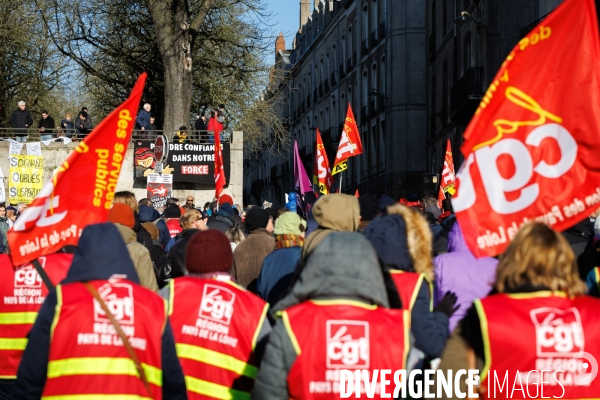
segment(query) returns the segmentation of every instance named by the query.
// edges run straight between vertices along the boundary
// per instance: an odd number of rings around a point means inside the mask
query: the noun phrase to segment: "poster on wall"
[[[186,183],[196,183],[214,185],[214,144],[174,143],[169,143],[168,159],[163,163],[163,175],[170,174],[173,176],[173,183],[185,182]],[[139,185],[146,180],[149,174],[155,173],[154,143],[149,141],[143,141],[139,140],[134,142],[134,182]],[[230,176],[230,143],[222,143],[222,150],[226,180],[228,185]]]
[[[152,201],[154,208],[164,208],[168,199],[172,197],[173,175],[169,174],[148,174],[147,179],[147,197]]]
[[[43,184],[44,158],[39,156],[21,155],[14,154],[9,156],[9,202],[12,204],[25,203],[30,204],[42,188]]]

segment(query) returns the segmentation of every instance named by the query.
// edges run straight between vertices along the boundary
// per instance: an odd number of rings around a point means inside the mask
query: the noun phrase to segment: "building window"
[[[368,10],[368,6],[365,4],[363,7],[362,19],[363,29],[363,40],[365,40],[369,38],[369,23]]]
[[[471,34],[472,33],[468,32],[464,40],[464,69],[463,73],[465,73],[467,69],[471,68],[472,64],[471,43]]]
[[[371,31],[374,32],[377,30],[378,24],[378,10],[376,0],[372,0],[371,13],[371,22],[370,27],[371,25]]]
[[[381,58],[380,67],[380,93],[383,95],[387,95],[387,75],[386,64],[386,60],[385,56]]]

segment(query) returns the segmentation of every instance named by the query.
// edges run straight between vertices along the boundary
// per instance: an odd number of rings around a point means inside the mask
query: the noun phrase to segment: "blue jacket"
[[[166,222],[162,219],[160,219],[161,215],[157,210],[152,207],[148,206],[139,206],[139,219],[141,223],[148,222],[152,222],[157,221],[155,224],[159,231],[159,239],[162,246],[166,251],[168,251],[166,248],[171,238]]]
[[[142,126],[145,130],[149,130],[153,128],[151,128],[150,118],[151,116],[150,112],[149,112],[142,108],[138,113],[136,120],[136,123],[137,127],[142,128]]]
[[[72,264],[66,278],[60,283],[63,284],[81,281],[106,280],[115,274],[123,274],[133,282],[139,284],[139,280],[130,257],[126,246],[117,229],[113,224],[106,223],[88,226],[84,229],[74,256]],[[17,373],[17,378],[11,398],[26,400],[31,399],[40,399],[46,382],[50,343],[50,329],[54,316],[57,303],[56,291],[52,291],[47,297],[29,334],[29,340]],[[171,328],[167,321],[162,340],[162,358],[163,398],[182,400],[187,399],[186,387],[183,372],[176,354],[174,339]]]
[[[296,269],[296,266],[301,257],[301,247],[297,246],[295,247],[283,248],[275,250],[265,258],[257,282],[257,294],[271,305],[275,304],[289,292]]]

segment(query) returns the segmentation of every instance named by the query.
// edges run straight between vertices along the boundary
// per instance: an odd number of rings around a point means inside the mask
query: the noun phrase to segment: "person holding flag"
[[[348,167],[347,162],[348,158],[362,154],[362,143],[354,115],[352,109],[350,102],[348,105],[348,109],[339,145],[334,163],[334,167],[332,173],[334,175],[347,169]]]
[[[316,134],[316,148],[313,171],[313,184],[317,184],[319,187],[319,193],[325,194],[329,194],[333,181],[328,159],[320,133],[319,129],[317,127]]]

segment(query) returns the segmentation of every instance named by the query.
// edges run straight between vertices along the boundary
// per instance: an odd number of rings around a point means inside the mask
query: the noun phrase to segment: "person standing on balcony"
[[[40,141],[52,140],[52,133],[55,127],[55,123],[53,118],[49,116],[48,111],[42,111],[42,117],[38,124],[38,130],[40,133]]]
[[[16,138],[16,142],[26,142],[27,138],[27,129],[30,128],[33,123],[32,117],[30,113],[26,108],[26,103],[23,101],[18,101],[18,109],[13,112],[10,119],[10,124],[12,128],[21,128],[14,131]]]

